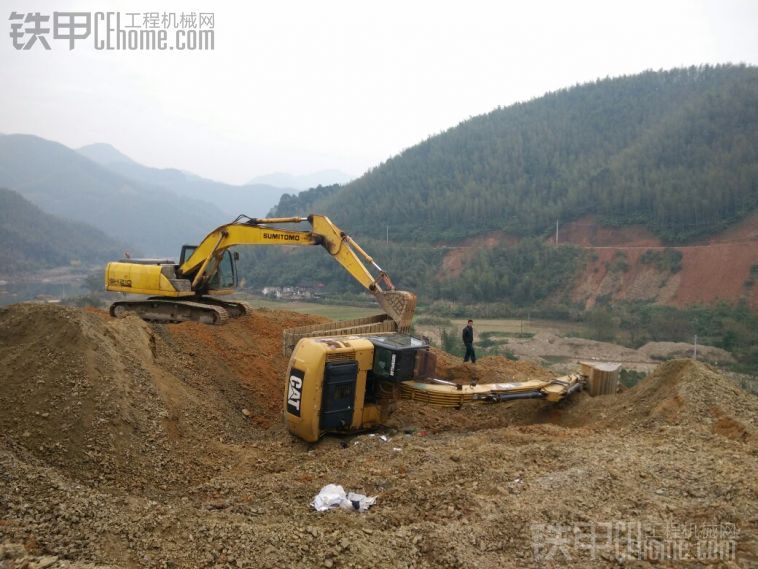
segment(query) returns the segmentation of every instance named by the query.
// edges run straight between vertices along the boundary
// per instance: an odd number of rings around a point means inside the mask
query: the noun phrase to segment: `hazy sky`
[[[31,133],[75,147],[95,142],[108,142],[141,163],[158,167],[176,167],[224,181],[242,182],[254,176],[281,170],[297,174],[334,167],[358,175],[410,146],[469,117],[571,85],[603,77],[703,63],[743,62],[758,65],[758,0],[618,1],[394,1],[329,0],[233,2],[229,0],[34,1],[3,1],[0,58],[0,133]],[[86,11],[141,12],[215,12],[215,49],[211,51],[95,51],[91,39],[79,41],[72,52],[65,41],[52,39],[50,52],[37,45],[25,52],[12,49],[9,16],[11,12]]]

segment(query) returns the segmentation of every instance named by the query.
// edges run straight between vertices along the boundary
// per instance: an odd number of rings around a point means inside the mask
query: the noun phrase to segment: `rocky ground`
[[[0,567],[418,567],[755,566],[758,562],[758,451],[758,400],[714,369],[687,359],[665,363],[635,388],[618,395],[592,398],[583,394],[556,407],[535,400],[440,410],[404,400],[378,436],[329,437],[312,446],[292,438],[283,427],[281,412],[285,359],[281,352],[282,329],[318,320],[288,312],[260,311],[222,327],[195,325],[149,325],[135,318],[112,320],[101,312],[40,305],[14,305],[0,312],[0,544]],[[474,369],[440,354],[440,374],[464,382],[478,375],[518,379],[551,374],[533,363],[483,357]],[[378,498],[369,512],[314,511],[308,503],[329,482]]]

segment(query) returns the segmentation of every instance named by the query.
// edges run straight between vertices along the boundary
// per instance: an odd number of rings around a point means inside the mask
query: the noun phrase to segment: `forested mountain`
[[[340,191],[343,187],[338,184],[327,186],[318,186],[299,193],[287,194],[282,195],[277,206],[271,211],[272,215],[281,216],[293,216],[295,215],[306,216],[311,213],[322,213],[319,209],[323,203],[325,199]]]
[[[165,188],[136,181],[113,172],[88,159],[63,145],[30,135],[0,135],[0,186],[14,190],[46,212],[67,219],[91,224],[110,236],[139,249],[146,255],[177,256],[182,244],[199,240],[213,227],[229,220],[229,216],[210,203],[180,197]]]
[[[454,241],[495,230],[521,235],[538,235],[553,227],[557,218],[565,222],[592,212],[609,224],[642,223],[667,241],[675,242],[718,231],[752,211],[758,203],[758,68],[726,65],[714,67],[695,67],[601,80],[551,93],[534,100],[499,109],[466,121],[401,153],[344,187],[343,191],[315,202],[312,206],[358,234],[381,238],[390,224],[395,238],[427,242]],[[290,201],[282,203],[276,212],[281,215],[298,206]]]
[[[499,302],[523,307],[560,296],[568,303],[575,276],[591,262],[591,254],[571,246],[547,246],[545,238],[554,230],[557,219],[563,225],[587,216],[602,226],[643,225],[665,244],[677,244],[716,233],[744,218],[758,206],[758,68],[726,65],[648,72],[573,87],[472,118],[399,154],[346,186],[316,189],[283,198],[273,213],[280,216],[317,212],[329,215],[339,226],[353,235],[393,276],[397,285],[415,290],[424,298],[472,302]],[[359,290],[325,259],[313,254],[255,251],[255,271],[248,274],[251,284],[291,284],[316,280],[342,290]],[[470,239],[496,232],[502,240],[494,246],[478,249]],[[451,251],[460,246],[465,263],[454,272],[445,268]],[[745,258],[736,275],[742,280],[751,260]]]
[[[293,187],[282,187],[261,183],[250,183],[240,186],[228,184],[205,178],[173,168],[153,168],[139,164],[108,144],[98,143],[79,148],[77,152],[116,173],[139,183],[157,186],[170,191],[178,196],[207,202],[224,212],[230,221],[241,213],[252,217],[263,217],[279,200],[284,193],[298,191]]]
[[[22,271],[35,271],[41,269],[67,265],[74,261],[86,263],[98,263],[120,258],[123,253],[123,246],[93,227],[85,224],[67,221],[45,213],[15,192],[0,188],[0,274],[7,275]]]

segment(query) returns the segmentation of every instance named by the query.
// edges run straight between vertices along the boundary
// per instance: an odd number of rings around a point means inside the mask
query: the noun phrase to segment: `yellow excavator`
[[[404,334],[387,334],[350,335],[300,338],[291,355],[284,390],[284,414],[289,432],[307,442],[317,442],[324,434],[349,434],[367,430],[382,424],[392,412],[401,398],[411,399],[430,405],[459,408],[474,402],[498,402],[525,399],[542,399],[556,404],[587,387],[591,395],[615,393],[619,370],[618,364],[583,363],[580,372],[550,379],[476,384],[462,384],[436,378],[436,358],[427,341]]]
[[[341,333],[408,331],[416,306],[416,296],[410,292],[396,290],[389,276],[352,238],[337,227],[326,216],[313,214],[307,217],[268,218],[260,219],[243,216],[210,232],[198,246],[184,245],[178,262],[159,259],[124,259],[106,264],[105,287],[107,291],[146,295],[147,299],[127,299],[114,302],[110,308],[111,315],[118,318],[132,312],[146,320],[169,322],[195,321],[210,324],[224,324],[228,319],[244,315],[250,309],[245,303],[216,298],[234,292],[237,285],[236,253],[231,248],[242,245],[321,246],[374,296],[384,311],[383,315],[332,325],[331,330]],[[289,338],[290,350],[300,337],[327,332],[331,328],[322,326],[300,332]],[[310,222],[310,231],[289,230],[279,226]],[[374,277],[367,264],[375,271]]]

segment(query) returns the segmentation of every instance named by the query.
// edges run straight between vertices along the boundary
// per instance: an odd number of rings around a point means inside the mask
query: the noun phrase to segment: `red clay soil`
[[[282,345],[283,331],[288,328],[322,322],[327,319],[315,316],[279,311],[257,310],[247,317],[232,320],[223,326],[211,326],[195,323],[184,323],[163,328],[170,337],[173,344],[192,356],[201,354],[206,370],[222,371],[229,381],[233,381],[249,392],[248,402],[251,419],[257,426],[265,428],[281,418],[281,398],[277,395],[283,392],[284,371],[287,366],[288,358],[283,355]]]
[[[593,253],[593,259],[588,263],[579,279],[574,283],[571,297],[574,302],[583,302],[586,308],[592,308],[599,297],[610,297],[616,300],[646,300],[668,305],[683,306],[698,303],[710,304],[721,300],[733,303],[744,299],[752,310],[758,309],[758,286],[750,285],[749,280],[752,266],[758,265],[758,211],[738,224],[724,232],[686,246],[670,247],[683,254],[681,271],[672,274],[641,263],[640,258],[646,251],[666,248],[658,238],[643,226],[603,227],[590,215],[560,227],[559,242],[579,245]],[[442,262],[439,277],[458,277],[473,254],[483,248],[491,248],[500,243],[515,243],[518,239],[500,232],[494,232],[481,237],[469,239],[447,253]],[[630,268],[626,272],[609,273],[608,266],[618,253],[623,253]]]
[[[518,238],[514,236],[506,234],[500,231],[496,231],[483,236],[468,239],[450,250],[443,259],[439,278],[455,278],[459,277],[467,261],[473,253],[481,249],[489,249],[494,247],[499,244],[504,243],[511,245],[518,242]]]
[[[758,287],[747,288],[746,283],[753,265],[758,264],[758,212],[734,227],[709,239],[690,245],[671,248],[683,254],[681,271],[673,275],[662,274],[651,267],[640,264],[639,259],[646,250],[663,248],[662,242],[641,226],[610,228],[598,226],[590,217],[568,224],[561,234],[561,241],[576,244],[592,250],[598,258],[589,265],[574,292],[575,300],[590,291],[587,307],[592,307],[597,296],[612,293],[614,299],[651,299],[663,304],[683,306],[695,303],[711,303],[721,300],[732,302],[745,298],[753,309],[758,308]],[[606,266],[618,252],[624,252],[630,267],[628,271],[616,277],[620,282],[610,284],[605,282],[608,276]]]
[[[612,227],[605,227],[601,225],[591,216],[586,216],[559,227],[559,243],[570,243],[586,247],[653,247],[662,245],[660,240],[644,227],[640,226]]]

